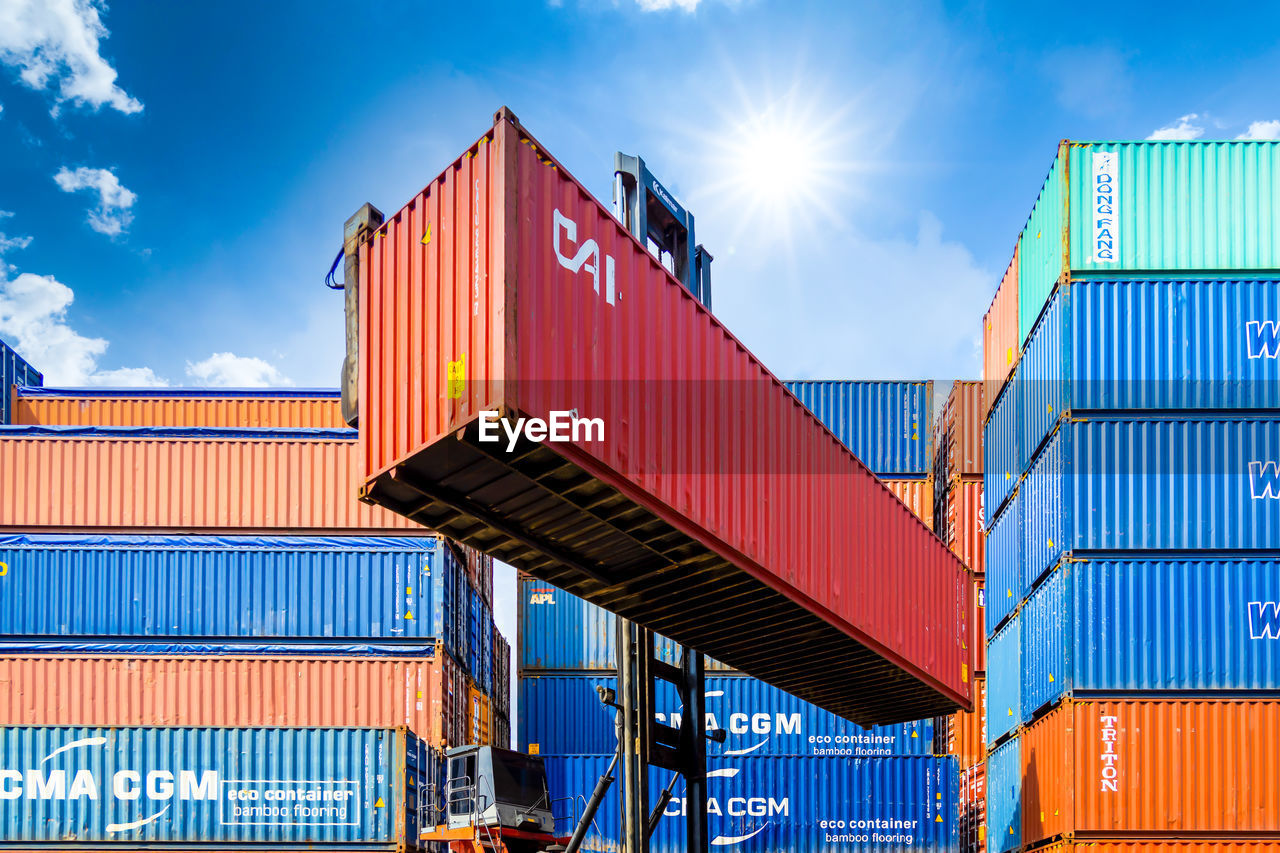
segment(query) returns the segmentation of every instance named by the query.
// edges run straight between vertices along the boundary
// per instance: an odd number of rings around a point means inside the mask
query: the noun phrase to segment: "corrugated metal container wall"
[[[987,740],[986,711],[987,698],[986,679],[980,676],[975,679],[975,693],[976,707],[974,712],[960,712],[948,718],[947,745],[947,753],[957,757],[960,768],[964,770],[982,762],[985,756]]]
[[[81,527],[199,529],[423,530],[421,526],[380,508],[363,505],[357,499],[360,457],[354,431],[231,431],[194,433],[190,430],[11,427],[0,429],[0,528]]]
[[[1280,318],[1280,281],[1074,280],[1054,295],[1030,339],[1021,373],[1025,387],[1024,445],[1031,448],[1040,443],[1056,423],[1060,412],[1132,409],[1239,409],[1280,407],[1280,330],[1272,318]]]
[[[983,424],[985,412],[984,385],[981,381],[958,381],[953,384],[947,403],[949,431],[951,435],[948,445],[948,482],[954,477],[980,476],[983,472],[984,454],[983,443]]]
[[[960,812],[959,827],[961,853],[986,853],[986,763],[980,763],[962,771],[960,787]]]
[[[895,853],[918,851],[957,852],[958,773],[953,759],[928,757],[864,758],[774,756],[709,760],[708,773],[709,832],[712,849],[729,846],[742,853],[814,853],[840,848]],[[610,756],[559,756],[544,759],[551,791],[589,791],[608,767]],[[685,843],[684,801],[680,787],[657,826],[651,845],[652,853],[684,853]],[[619,821],[618,797],[606,797],[582,850],[616,852]],[[653,773],[650,789],[664,788],[669,774]],[[567,832],[568,822],[558,824],[556,829]]]
[[[1020,327],[1024,339],[1063,272],[1116,273],[1127,271],[1270,271],[1280,269],[1280,145],[1273,141],[1236,141],[1230,142],[1164,141],[1160,142],[1065,142],[1061,146],[1023,236],[1020,281]],[[1095,203],[1105,203],[1115,226],[1103,234],[1092,213]],[[1095,186],[1115,188],[1111,194],[1096,193]],[[1061,238],[1069,231],[1069,260]],[[1042,239],[1028,247],[1033,233]]]
[[[814,380],[789,380],[782,383],[869,468],[879,475],[927,475],[931,470],[932,405],[932,382],[905,382]]]
[[[324,389],[173,389],[23,388],[17,393],[13,423],[21,425],[121,427],[185,427],[295,429],[344,429],[348,426],[341,417],[339,391]]]
[[[1192,834],[1245,837],[1280,833],[1280,787],[1274,783],[1280,771],[1280,702],[1273,700],[1123,700],[1069,701],[1025,729],[1022,739],[1023,841],[1028,844],[1070,833],[1076,837],[1154,834],[1181,836]]]
[[[988,406],[993,404],[1018,358],[1021,348],[1021,341],[1018,330],[1018,302],[1020,254],[1020,239],[1015,246],[1012,260],[1001,281],[983,320],[983,380],[985,386],[983,416]]]
[[[1201,559],[1121,561],[1105,560],[1065,563],[1032,594],[1022,611],[1024,716],[1074,690],[1116,693],[1128,691],[1207,691],[1280,690],[1280,622],[1280,559]]]
[[[13,423],[15,386],[40,386],[43,382],[43,376],[24,360],[2,340],[0,340],[0,426]]]
[[[1057,842],[1040,849],[1047,853],[1275,853],[1280,850],[1280,840],[1207,840],[1164,839],[1160,840],[1091,840],[1084,842]]]
[[[986,760],[987,833],[989,853],[1006,853],[1022,848],[1022,814],[1024,807],[1022,797],[1023,786],[1021,752],[1021,739],[1014,738],[989,752]]]
[[[724,744],[708,743],[708,754],[717,756],[802,755],[861,756],[930,755],[933,735],[933,720],[881,726],[866,730],[755,679],[744,676],[708,677],[706,684],[707,729],[723,728],[728,736]],[[616,679],[611,675],[557,675],[521,676],[518,727],[519,747],[532,751],[536,743],[538,754],[609,754],[618,747],[613,714],[602,708],[594,687],[598,685],[616,689]],[[656,717],[678,727],[682,710],[675,690],[664,685],[655,707]]]
[[[511,711],[510,694],[511,664],[511,648],[509,642],[499,631],[495,624],[493,633],[494,663],[494,682],[493,697],[495,714],[502,717],[509,717]]]
[[[1037,578],[1053,566],[1065,552],[1105,551],[1280,550],[1280,417],[1263,414],[1145,418],[1098,417],[1064,422],[1033,465],[1022,485],[1024,578]]]
[[[983,530],[983,484],[981,479],[967,479],[952,483],[947,501],[947,525],[943,538],[955,554],[977,574],[985,574],[986,566]]]
[[[454,655],[467,647],[450,629],[450,611],[465,604],[455,599],[461,568],[436,537],[262,537],[44,536],[0,535],[0,564],[7,565],[0,605],[0,635],[6,640],[119,643],[143,639],[181,644],[269,639],[284,643],[355,643],[433,645],[438,639]]]
[[[469,690],[468,707],[469,744],[492,744],[493,730],[491,704],[489,698],[474,686]]]
[[[616,666],[616,618],[614,614],[545,582],[522,576],[518,584],[519,603],[518,612],[519,671],[580,671],[613,670]],[[680,665],[680,654],[677,646],[666,639],[655,638],[655,653],[659,659],[674,665]],[[710,671],[732,671],[727,667],[708,658],[705,667]]]
[[[932,530],[933,526],[934,482],[927,479],[883,479],[882,482],[923,522]]]
[[[976,577],[974,585],[974,603],[973,616],[970,623],[970,636],[969,645],[973,652],[975,673],[985,673],[987,666],[987,644],[985,626],[986,600],[985,577]]]
[[[1019,368],[1015,370],[996,403],[984,428],[984,503],[987,528],[991,526],[1003,506],[1017,486],[1026,461],[1023,451],[1021,437],[1022,391]]]
[[[1062,271],[1064,256],[1063,238],[1067,212],[1064,186],[1065,147],[1065,143],[1060,145],[1019,241],[1018,335],[1017,340],[1019,348],[1024,344],[1043,306],[1057,284]]]
[[[361,246],[361,435],[366,454],[366,496],[548,582],[574,585],[580,596],[860,722],[883,723],[947,713],[969,704],[968,657],[956,632],[969,602],[968,576],[957,559],[875,481],[871,473],[578,183],[503,110],[488,133]],[[501,410],[543,419],[572,410],[609,426],[573,441],[542,444],[513,454],[480,446],[480,411]],[[680,558],[663,577],[672,583],[619,596],[620,583],[653,562],[654,549]],[[796,629],[766,647],[751,639],[785,617]],[[826,654],[836,663],[818,681],[800,661],[809,654]],[[601,520],[611,513],[635,513],[652,521],[624,528]],[[743,422],[768,439],[734,446],[723,437],[742,434]],[[502,497],[499,524],[493,525],[493,504],[470,496],[480,488]],[[607,260],[585,267],[562,253],[572,242],[585,260],[593,251]],[[687,344],[679,349],[660,345],[657,328]],[[538,478],[548,463],[564,473],[550,480]],[[927,443],[929,423],[921,421],[916,434]],[[547,336],[550,321],[566,334]]]
[[[468,732],[454,726],[467,699],[453,691],[455,662],[446,654],[409,658],[364,657],[308,658],[268,656],[218,657],[11,655],[0,656],[0,726],[109,726],[123,719],[140,726],[222,727],[409,727],[418,737],[441,748],[466,744]]]
[[[1021,690],[1022,649],[1020,622],[1020,614],[1016,614],[997,634],[992,637],[988,648],[989,676],[987,687],[987,744],[998,743],[1021,724],[1023,716]]]
[[[9,727],[0,730],[0,751],[10,768],[39,768],[7,783],[12,797],[0,798],[0,824],[9,843],[90,843],[124,847],[142,844],[321,844],[396,849],[418,836],[418,787],[440,775],[440,757],[402,729],[154,728]],[[48,790],[68,792],[66,796],[43,796],[41,782]],[[315,797],[304,802],[293,797],[299,791]]]
[[[1022,516],[1023,492],[1019,491],[1005,508],[986,537],[986,632],[989,637],[1012,612],[1024,595],[1024,587],[1021,576]]]

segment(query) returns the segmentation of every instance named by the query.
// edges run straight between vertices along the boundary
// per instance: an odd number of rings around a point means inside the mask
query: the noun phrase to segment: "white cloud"
[[[123,186],[115,174],[109,170],[80,167],[72,171],[63,166],[54,176],[54,180],[64,192],[74,192],[82,190],[96,191],[99,198],[98,206],[88,212],[88,222],[95,231],[114,237],[124,232],[132,222],[133,216],[130,209],[137,199],[137,195]]]
[[[99,370],[98,361],[108,348],[108,340],[80,335],[68,325],[66,313],[74,298],[73,290],[52,277],[23,273],[10,280],[6,271],[0,271],[0,334],[29,362],[44,374],[46,382],[51,385],[113,385],[117,384],[159,386],[169,384],[148,368],[126,368],[104,371]]]
[[[1148,136],[1147,140],[1193,140],[1202,137],[1204,133],[1204,126],[1192,123],[1201,118],[1199,114],[1192,113],[1180,117],[1176,122],[1157,129]]]
[[[0,5],[0,62],[17,68],[22,81],[36,91],[57,87],[55,96],[59,103],[67,101],[97,109],[105,105],[127,114],[140,112],[144,105],[116,85],[117,71],[99,54],[99,40],[109,35],[99,16],[101,5],[93,0],[4,0]]]
[[[637,3],[641,10],[646,12],[657,11],[662,11],[674,8],[678,8],[685,12],[692,12],[696,10],[700,0],[637,0]]]
[[[1252,122],[1244,133],[1240,134],[1236,139],[1250,139],[1269,140],[1280,139],[1280,120],[1264,120]]]
[[[202,385],[214,387],[253,387],[290,386],[295,384],[274,366],[259,358],[238,356],[229,352],[211,354],[207,359],[194,363],[188,362],[186,370],[188,376],[196,380]]]

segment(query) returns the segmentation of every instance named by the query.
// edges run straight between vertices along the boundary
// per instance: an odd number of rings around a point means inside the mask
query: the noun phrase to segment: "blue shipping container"
[[[987,827],[988,853],[1007,853],[1021,848],[1022,838],[1021,814],[1022,810],[1022,773],[1020,747],[1020,740],[1016,738],[990,751],[987,757],[986,774]]]
[[[518,636],[519,671],[612,671],[616,666],[616,618],[612,613],[540,580],[523,578],[519,581]],[[654,644],[657,658],[673,665],[680,665],[679,646],[659,636]],[[708,658],[705,663],[708,670],[731,671],[728,667]]]
[[[1021,611],[1024,721],[1040,708],[1072,692],[1158,691],[1162,692],[1280,690],[1280,558],[1261,560],[1103,560],[1065,563],[1045,580]]]
[[[871,471],[881,475],[926,475],[932,471],[932,382],[828,381],[799,380],[783,382]]]
[[[817,755],[858,757],[931,754],[933,720],[863,729],[765,683],[747,676],[712,676],[706,680],[706,728],[726,730],[725,744],[707,743],[708,754],[727,757],[746,755]],[[609,754],[617,748],[613,711],[601,705],[594,686],[600,685],[616,690],[616,678],[610,675],[566,675],[546,674],[519,678],[518,748],[540,754]],[[655,709],[658,720],[677,727],[681,722],[681,707],[674,688],[666,685]]]
[[[465,570],[436,537],[240,537],[0,535],[0,641],[51,644],[155,642],[190,646],[257,639],[293,644],[356,642],[423,645],[440,641],[458,660],[465,660],[465,632],[460,637],[450,625],[451,612],[457,609],[458,576],[465,590]]]
[[[986,580],[985,635],[990,636],[1003,621],[1010,615],[1024,596],[1025,589],[1021,577],[1021,493],[1015,493],[986,535],[985,542],[986,553],[985,558]]]
[[[1066,553],[1143,551],[1168,553],[1207,550],[1231,552],[1280,549],[1280,415],[1201,415],[1186,418],[1173,416],[1073,418],[1062,423],[1031,468],[1020,489],[1023,517],[1023,578],[1028,589]]]
[[[1017,613],[989,642],[987,660],[987,736],[989,745],[998,742],[1021,724],[1023,716],[1022,707],[1021,686],[1022,682],[1021,613]]]
[[[1020,369],[1024,389],[1023,442],[1029,452],[1040,444],[1063,414],[1134,409],[1159,410],[1280,408],[1280,281],[1079,280],[1055,292],[1029,339]]]
[[[373,729],[0,727],[0,843],[220,844],[311,844],[401,849],[406,839],[417,840],[419,792],[440,790],[441,758],[405,729]]]
[[[708,813],[712,848],[730,847],[739,853],[813,853],[835,849],[903,853],[915,851],[954,853],[958,850],[958,763],[954,757],[847,758],[843,757],[750,756],[736,759],[711,759],[708,763]],[[552,798],[587,795],[608,766],[611,756],[554,756],[544,759]],[[677,780],[673,798],[661,818],[651,842],[652,853],[681,853],[685,852],[684,784]],[[607,796],[582,849],[590,851],[617,851],[620,821],[618,797]],[[672,774],[654,769],[649,786],[656,792],[666,786]],[[572,822],[566,821],[556,827],[566,834]]]
[[[983,481],[985,524],[989,529],[1016,487],[1025,466],[1021,437],[1022,389],[1019,370],[1015,369],[989,414],[983,433],[984,453]]]
[[[12,424],[12,410],[14,386],[40,386],[43,382],[43,376],[24,360],[2,340],[0,340],[0,425]]]

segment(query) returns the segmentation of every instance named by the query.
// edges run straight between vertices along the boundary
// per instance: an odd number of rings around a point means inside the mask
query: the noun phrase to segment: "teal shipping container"
[[[419,819],[440,803],[442,758],[405,729],[325,728],[176,728],[0,727],[0,845],[90,845],[136,847],[140,845],[307,846],[329,849],[401,850],[418,847]]]
[[[1022,724],[1023,704],[1021,695],[1023,656],[1021,622],[1021,610],[991,638],[988,648],[988,662],[986,699],[987,703],[987,744],[997,744]]]
[[[1019,242],[1019,340],[1025,342],[1048,299],[1064,274],[1088,276],[1121,273],[1194,273],[1259,272],[1280,270],[1280,141],[1178,141],[1090,142],[1062,141]]]

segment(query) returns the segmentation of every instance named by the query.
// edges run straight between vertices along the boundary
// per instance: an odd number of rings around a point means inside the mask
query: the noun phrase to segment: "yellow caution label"
[[[969,679],[969,671],[967,663],[962,663],[961,669],[962,683],[968,683]]]
[[[1007,480],[1011,479],[1011,475],[1010,472],[1005,471],[1005,479]]]
[[[941,823],[943,820],[942,816],[940,814],[935,818],[935,822]]]
[[[428,224],[425,232],[421,240],[421,244],[426,245],[430,243],[431,237],[431,226],[432,225]]]
[[[1049,414],[1053,414],[1053,408],[1051,404],[1047,404],[1047,409]]]
[[[466,378],[466,357],[464,352],[457,360],[447,362],[447,399],[461,399],[464,391]]]
[[[1011,599],[1012,599],[1012,590],[1008,588],[1007,593],[1007,597]]]
[[[536,755],[540,754],[540,743],[530,743],[529,746],[529,755]]]
[[[936,800],[941,801],[942,799],[942,795],[939,791],[936,795]]]
[[[979,826],[978,832],[979,842],[985,842],[985,826]]]
[[[1052,683],[1054,682],[1054,678],[1051,672],[1048,676],[1049,682]]]
[[[0,562],[0,577],[7,575],[8,567],[7,563]]]
[[[916,738],[919,736],[917,731],[913,729],[911,737]]]
[[[1006,365],[1011,364],[1013,359],[1013,351],[1012,347],[1008,347],[1006,353]]]
[[[1054,543],[1052,539],[1047,539],[1047,547],[1052,548],[1054,547]]]
[[[1010,707],[1008,710],[1008,715],[1009,717],[1013,717],[1012,710]]]
[[[411,595],[413,592],[413,588],[410,586],[406,588],[406,594]]]
[[[407,611],[405,617],[406,620],[412,620],[415,618],[414,617],[411,611]]]
[[[422,691],[417,691],[417,693],[416,698],[420,700],[420,699],[424,698],[424,695]]]
[[[385,804],[383,798],[379,797],[375,803],[375,808],[385,808]]]

